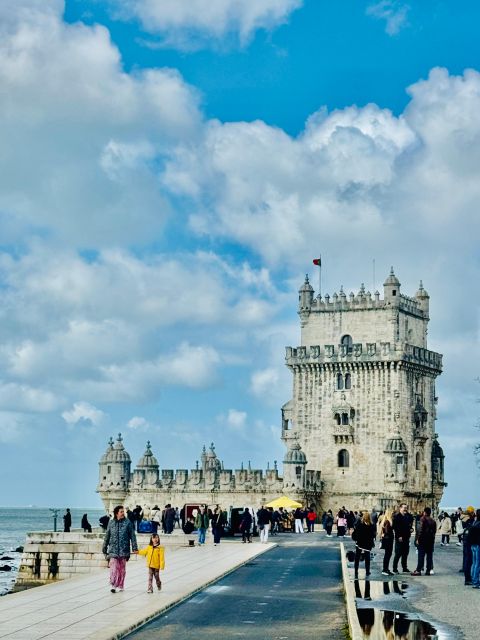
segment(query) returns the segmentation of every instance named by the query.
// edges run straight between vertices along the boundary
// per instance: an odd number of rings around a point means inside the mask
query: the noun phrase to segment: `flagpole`
[[[320,256],[319,273],[319,292],[318,297],[320,301],[321,298],[321,254],[319,254]]]

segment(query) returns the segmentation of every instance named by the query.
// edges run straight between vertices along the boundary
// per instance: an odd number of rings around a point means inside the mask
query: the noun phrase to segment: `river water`
[[[53,531],[53,519],[52,514],[48,508],[0,508],[0,567],[6,565],[11,567],[12,571],[0,571],[0,595],[4,595],[10,591],[14,584],[21,558],[21,552],[15,552],[16,548],[25,544],[25,537],[28,532],[39,531]],[[72,529],[79,528],[83,514],[87,513],[90,524],[94,527],[98,527],[98,518],[104,515],[104,511],[97,509],[71,509],[72,517]],[[57,530],[62,531],[63,527],[62,517],[65,510],[63,509],[58,512]],[[1,559],[7,557],[12,559]]]

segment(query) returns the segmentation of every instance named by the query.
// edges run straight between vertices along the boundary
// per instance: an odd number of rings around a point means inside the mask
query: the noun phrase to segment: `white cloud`
[[[151,426],[149,422],[144,417],[138,416],[133,416],[127,423],[127,428],[136,431],[141,431],[143,432],[149,430]]]
[[[23,241],[26,233],[47,231],[52,237],[77,246],[112,246],[121,241],[138,242],[149,241],[155,231],[160,231],[169,213],[169,206],[159,188],[156,166],[171,141],[187,138],[191,140],[201,122],[197,92],[185,83],[177,71],[170,69],[149,69],[127,73],[123,70],[119,52],[111,41],[109,31],[100,25],[68,24],[62,21],[63,2],[21,1],[2,8],[4,20],[0,22],[0,221],[0,231],[12,241]]]
[[[11,382],[5,383],[0,382],[0,408],[3,410],[8,410],[39,413],[55,411],[60,405],[62,401],[53,393],[47,390],[36,388],[23,384],[19,384]]]
[[[395,35],[408,24],[408,13],[410,9],[410,6],[401,0],[382,0],[368,6],[366,12],[369,15],[381,20],[385,20],[385,30],[388,35]]]
[[[110,4],[116,9],[118,15],[126,18],[135,17],[139,19],[144,29],[148,32],[160,35],[165,45],[175,46],[184,49],[189,49],[212,45],[212,41],[222,41],[228,36],[236,36],[241,45],[245,45],[251,38],[256,30],[261,29],[270,30],[286,22],[290,14],[296,9],[302,6],[304,0],[189,0],[183,3],[176,0],[116,0],[110,0]]]
[[[261,398],[271,395],[272,391],[278,383],[279,379],[279,375],[277,369],[273,368],[266,368],[268,369],[259,370],[252,373],[250,388],[253,394]]]
[[[229,409],[225,421],[226,425],[231,429],[235,431],[244,431],[246,424],[247,414],[245,411],[241,411],[234,409]]]
[[[74,403],[72,410],[62,412],[62,417],[68,425],[73,425],[85,423],[89,423],[92,425],[97,426],[101,423],[105,416],[105,413],[87,402],[79,401],[79,402]]]

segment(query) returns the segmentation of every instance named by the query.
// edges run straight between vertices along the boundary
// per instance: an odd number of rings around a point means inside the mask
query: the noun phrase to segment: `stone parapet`
[[[424,348],[404,343],[378,342],[380,343],[354,343],[350,350],[344,345],[319,345],[292,347],[286,347],[286,366],[295,367],[313,364],[329,364],[336,363],[345,364],[364,363],[401,362],[419,365],[440,373],[442,369],[442,355]]]

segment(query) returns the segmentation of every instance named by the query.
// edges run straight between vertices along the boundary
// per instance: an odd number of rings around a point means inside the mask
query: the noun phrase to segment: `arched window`
[[[344,387],[344,383],[343,376],[340,372],[337,376],[337,388],[338,390],[342,390]]]
[[[295,468],[296,472],[296,476],[299,478],[300,478],[302,473],[302,469],[301,466],[296,466]]]
[[[336,413],[334,416],[334,418],[336,422],[337,425],[340,425],[341,423],[341,418],[339,413]]]
[[[349,454],[347,450],[343,449],[338,452],[338,467],[344,468],[345,467],[349,467]]]
[[[352,408],[350,411],[350,419],[353,420],[355,416],[355,410]]]
[[[341,339],[341,345],[346,347],[346,352],[348,353],[352,353],[353,349],[353,341],[351,336],[349,335],[344,335]]]
[[[420,470],[421,460],[421,456],[420,452],[418,452],[416,453],[415,462],[415,468],[417,471]]]
[[[345,389],[351,389],[351,374],[349,373],[348,372],[345,376],[345,381],[344,379],[345,385]]]
[[[347,413],[342,413],[341,420],[342,425],[347,425],[349,424],[349,420],[348,415]]]

